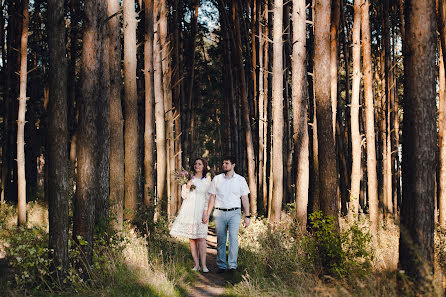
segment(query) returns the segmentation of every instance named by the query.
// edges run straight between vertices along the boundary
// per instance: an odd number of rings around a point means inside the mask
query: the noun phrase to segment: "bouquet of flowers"
[[[180,169],[182,170],[176,171],[174,173],[175,179],[177,183],[181,186],[185,184],[190,180],[192,179],[193,174],[190,172],[184,169]],[[192,184],[190,188],[190,192],[191,191],[196,188],[196,186]]]

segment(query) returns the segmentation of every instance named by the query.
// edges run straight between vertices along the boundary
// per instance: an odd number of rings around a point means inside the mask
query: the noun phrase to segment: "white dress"
[[[208,191],[211,181],[207,178],[198,179],[194,177],[192,181],[196,188],[191,191],[186,188],[186,184],[182,186],[181,196],[183,200],[179,213],[172,226],[170,231],[170,235],[175,236],[183,236],[192,239],[203,238],[207,238],[208,224],[202,224],[202,216],[204,211],[208,206],[209,196]]]

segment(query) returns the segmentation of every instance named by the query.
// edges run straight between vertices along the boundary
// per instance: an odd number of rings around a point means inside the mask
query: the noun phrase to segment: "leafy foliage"
[[[371,246],[372,236],[360,227],[358,223],[354,223],[350,228],[339,234],[335,229],[333,217],[323,215],[321,211],[311,213],[310,218],[311,233],[303,238],[303,245],[307,256],[306,263],[321,268],[324,273],[339,278],[347,277],[353,274],[365,275],[370,271],[373,258],[373,250]]]
[[[110,271],[109,267],[114,267],[116,263],[112,259],[118,259],[126,243],[124,239],[116,234],[110,235],[103,233],[95,237],[95,248],[93,254],[93,261],[91,266],[82,265],[78,265],[82,260],[78,246],[86,245],[88,243],[79,236],[77,245],[74,240],[70,240],[69,245],[69,254],[71,262],[68,269],[63,277],[56,271],[61,271],[62,267],[54,267],[53,257],[53,250],[48,248],[48,233],[41,227],[35,226],[31,228],[21,227],[13,228],[3,233],[0,240],[6,242],[6,251],[10,265],[14,274],[13,284],[11,284],[14,288],[23,289],[31,288],[35,290],[61,291],[68,287],[76,289],[87,287],[89,284],[84,283],[83,276],[88,275],[91,284],[100,283]]]

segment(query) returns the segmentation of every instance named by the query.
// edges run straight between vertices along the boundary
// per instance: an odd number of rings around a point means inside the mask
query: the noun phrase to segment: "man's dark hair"
[[[227,155],[223,157],[222,160],[223,161],[229,161],[233,164],[236,164],[236,160],[234,156],[231,155]]]

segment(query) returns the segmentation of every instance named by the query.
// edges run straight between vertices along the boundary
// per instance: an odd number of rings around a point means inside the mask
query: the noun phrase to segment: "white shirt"
[[[233,175],[231,178],[227,178],[225,174],[222,173],[214,177],[208,191],[209,194],[216,194],[215,207],[218,208],[223,208],[227,209],[230,208],[241,207],[241,196],[248,195],[250,192],[245,178],[235,173]]]

